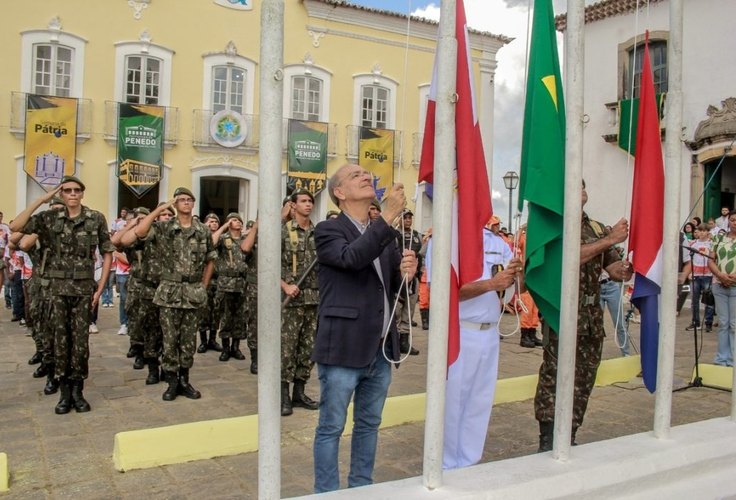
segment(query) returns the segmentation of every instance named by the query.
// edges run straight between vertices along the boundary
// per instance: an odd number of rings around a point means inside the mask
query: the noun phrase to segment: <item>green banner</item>
[[[139,198],[160,182],[163,163],[163,148],[165,112],[164,107],[156,106],[119,103],[118,140],[118,176],[121,182],[125,185]]]
[[[639,98],[619,101],[619,122],[618,143],[619,147],[625,151],[629,151],[632,156],[635,156],[636,136],[637,132],[638,118]],[[659,111],[660,121],[663,117],[664,104],[666,94],[656,94],[656,99]]]
[[[296,189],[307,189],[315,196],[325,187],[327,159],[328,123],[308,121],[289,120],[288,129],[288,165],[287,192],[290,193]]]

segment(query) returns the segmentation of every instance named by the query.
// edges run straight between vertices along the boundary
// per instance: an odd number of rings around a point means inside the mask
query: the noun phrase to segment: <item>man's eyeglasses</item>
[[[191,204],[195,201],[191,198],[179,198],[178,200],[177,198],[177,203],[179,202],[189,204]]]
[[[70,194],[73,193],[78,194],[83,192],[83,190],[81,188],[77,187],[72,187],[68,188],[62,188],[62,190],[61,191],[66,194]]]

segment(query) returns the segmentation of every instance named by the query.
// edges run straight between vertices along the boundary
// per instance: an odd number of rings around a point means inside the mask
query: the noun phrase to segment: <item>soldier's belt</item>
[[[94,271],[72,270],[73,271],[53,270],[46,270],[44,274],[45,277],[55,279],[64,279],[81,280],[94,279]]]
[[[179,273],[170,273],[164,272],[161,277],[163,281],[170,281],[184,283],[194,283],[199,282],[203,279],[201,275],[183,275]]]
[[[231,277],[236,277],[236,278],[240,277],[244,277],[243,273],[238,271],[228,270],[223,270],[218,272],[218,276]]]
[[[579,301],[580,299],[580,305],[585,306],[589,306],[598,304],[600,301],[597,296],[598,295],[593,294],[591,295],[581,295]]]
[[[498,323],[478,323],[469,321],[461,320],[460,323],[461,327],[463,328],[475,330],[489,330],[494,326]]]

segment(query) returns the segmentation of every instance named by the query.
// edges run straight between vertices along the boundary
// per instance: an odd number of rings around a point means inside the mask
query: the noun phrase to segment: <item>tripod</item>
[[[700,375],[699,368],[699,358],[700,354],[698,340],[698,332],[699,326],[697,321],[692,323],[693,329],[695,365],[695,375],[691,381],[685,386],[673,390],[673,392],[683,391],[695,387],[703,387],[727,392],[731,392],[731,390],[725,388],[704,384]],[[687,245],[680,245],[680,247],[690,253],[690,262],[692,263],[695,255],[709,259],[713,259],[708,255],[704,255],[697,250]],[[693,265],[690,266],[690,276],[691,288],[695,282],[694,277]],[[700,307],[699,303],[693,300],[692,307]],[[692,301],[694,294],[690,296]]]

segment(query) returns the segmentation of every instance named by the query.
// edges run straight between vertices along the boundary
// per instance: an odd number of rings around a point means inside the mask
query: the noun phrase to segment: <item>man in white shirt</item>
[[[730,208],[725,206],[721,208],[721,216],[715,219],[715,226],[720,230],[727,231],[729,230],[728,223],[729,216],[730,212]]]

